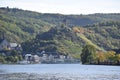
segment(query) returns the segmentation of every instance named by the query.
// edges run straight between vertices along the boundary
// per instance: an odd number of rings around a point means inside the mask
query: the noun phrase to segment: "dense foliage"
[[[59,27],[56,27],[52,28],[47,32],[41,33],[43,34],[38,34],[35,39],[33,39],[29,41],[24,42],[22,45],[24,51],[27,52],[31,52],[35,53],[36,52],[40,52],[44,51],[53,53],[57,52],[55,53],[65,54],[65,55],[69,54],[73,55],[72,54],[80,53],[81,48],[80,45],[79,39],[72,29],[68,27],[64,27],[63,26]]]
[[[0,63],[17,63],[17,62],[22,60],[23,58],[21,52],[14,50],[10,50],[12,51],[8,51],[5,53],[0,53]]]
[[[85,45],[87,46],[84,46],[82,50],[81,57],[82,64],[89,63],[91,63],[91,60],[92,62],[95,58],[96,48],[94,46],[90,45]]]
[[[91,45],[87,45],[84,47],[83,48],[81,55],[80,54],[81,58],[82,64],[102,64],[115,65],[120,65],[120,54],[117,54],[113,51],[105,51],[107,52],[100,51],[96,51],[95,47],[94,47]]]
[[[102,50],[102,51],[114,49],[119,49],[120,47],[120,14],[101,14],[81,15],[72,15],[52,14],[45,14],[29,11],[22,10],[14,8],[0,8],[0,31],[4,32],[6,37],[8,41],[22,43],[23,50],[26,52],[30,52],[34,53],[36,52],[40,52],[44,50],[48,52],[57,52],[61,54],[70,54],[73,56],[78,57],[78,54],[80,54],[82,49],[83,45],[88,44],[92,45],[94,47],[98,50]],[[1,56],[0,59],[1,61],[5,59],[3,57],[2,58]],[[101,60],[102,59],[98,60],[101,61]]]
[[[20,10],[22,9],[12,8],[13,9],[6,7],[8,8],[0,8],[0,31],[4,31],[6,33],[6,37],[9,41],[16,42],[22,42],[26,40],[30,39],[36,36],[37,32],[38,33],[44,32],[48,30],[55,25],[57,25],[59,26],[64,23],[65,24],[70,27],[75,26],[82,26],[89,25],[100,22],[113,21],[119,21],[120,19],[120,14],[100,14],[84,15],[70,15],[54,14],[44,14],[30,11]]]
[[[3,31],[5,34],[5,36],[9,41],[14,42],[18,42],[20,43],[24,41],[32,38],[35,37],[36,34],[41,32],[45,32],[45,31],[49,30],[49,28],[53,26],[53,25],[43,21],[40,19],[39,19],[32,17],[32,14],[34,17],[36,13],[37,14],[36,12],[34,15],[34,12],[25,11],[17,9],[4,8],[0,8],[0,31]],[[30,16],[29,14],[31,14],[31,17]]]
[[[86,26],[84,27],[88,27],[86,28],[92,32],[90,33],[85,32],[84,34],[87,38],[93,42],[95,43],[93,44],[96,44],[100,47],[104,48],[105,50],[118,49],[120,48],[120,22],[116,21],[108,21],[110,22],[105,22],[97,23],[93,25]]]

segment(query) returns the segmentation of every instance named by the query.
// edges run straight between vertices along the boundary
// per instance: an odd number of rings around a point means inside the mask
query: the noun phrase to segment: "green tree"
[[[10,63],[15,62],[15,60],[13,56],[7,56],[6,59],[7,62]]]
[[[11,52],[11,56],[15,56],[13,57],[18,56],[18,52],[16,50],[12,50]]]
[[[90,45],[85,45],[87,46],[84,46],[82,50],[81,57],[82,64],[89,63],[91,63],[91,60],[92,62],[95,58],[96,48],[94,46]]]
[[[96,54],[96,57],[95,62],[98,64],[102,63],[100,62],[105,62],[107,60],[104,52],[100,51],[99,50]]]
[[[23,59],[22,55],[19,55],[18,57],[19,61],[23,60]]]
[[[116,53],[113,51],[107,51],[105,55],[107,59],[107,61],[114,61],[115,59],[116,54],[115,56]]]
[[[2,56],[0,56],[0,63],[5,63],[5,58]]]

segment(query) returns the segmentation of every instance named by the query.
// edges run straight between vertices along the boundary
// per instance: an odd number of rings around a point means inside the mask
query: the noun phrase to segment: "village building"
[[[49,59],[47,54],[43,54],[41,57],[41,62],[45,63],[49,62]]]
[[[26,54],[25,57],[25,61],[28,63],[40,63],[40,57],[37,55]]]
[[[10,48],[11,50],[15,50],[15,48],[19,45],[16,43],[10,43]]]
[[[30,54],[25,54],[25,61],[28,63],[45,63],[49,64],[53,63],[57,64],[55,63],[70,63],[76,61],[69,55],[58,54],[57,52],[44,52],[46,51],[42,52],[44,51],[40,52],[42,53],[38,52],[37,53],[33,55],[29,53]]]
[[[0,39],[0,51],[6,50],[10,50],[10,43],[5,39]]]
[[[16,43],[11,43],[5,39],[0,39],[0,51],[11,50],[15,50],[22,51],[22,49],[21,45],[20,45]]]
[[[48,58],[49,58],[49,61],[54,61],[54,57],[51,53]]]
[[[27,61],[27,63],[31,63],[30,62],[32,59],[32,55],[30,54],[26,54],[25,57],[25,61]]]
[[[32,61],[35,63],[40,63],[40,57],[37,55],[33,55],[32,57]]]
[[[22,48],[20,44],[14,43],[10,43],[5,37],[4,33],[1,33],[0,31],[0,51],[4,51],[15,50],[22,51]]]

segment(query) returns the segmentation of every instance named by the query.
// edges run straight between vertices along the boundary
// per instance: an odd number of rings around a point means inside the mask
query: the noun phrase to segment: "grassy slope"
[[[77,37],[78,36],[84,40],[87,44],[93,45],[96,49],[101,50],[105,51],[104,50],[104,49],[101,48],[95,44],[90,40],[83,34],[77,33]]]

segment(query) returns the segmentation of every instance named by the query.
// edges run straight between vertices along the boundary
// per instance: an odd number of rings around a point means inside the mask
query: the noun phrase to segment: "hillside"
[[[22,44],[23,50],[26,52],[31,52],[33,53],[45,51],[49,53],[49,52],[55,54],[53,53],[65,54],[69,54],[73,56],[79,55],[83,46],[86,44],[88,44],[92,45],[98,50],[102,50],[102,51],[115,49],[119,49],[120,45],[120,33],[118,25],[117,25],[113,27],[107,25],[101,26],[96,24],[97,26],[97,27],[93,25],[89,26],[86,27],[88,28],[84,28],[76,27],[72,28],[65,26],[57,26],[53,28],[52,28],[48,31],[37,35],[36,38],[33,39],[25,42]],[[101,32],[103,31],[107,33],[105,33]],[[101,22],[100,24],[102,24]],[[100,31],[97,31],[98,30]],[[106,35],[103,35],[104,34]]]
[[[46,13],[46,14],[29,11],[13,8],[14,9],[8,8],[0,8],[0,31],[4,32],[7,39],[8,40],[12,42],[15,42],[22,43],[23,47],[23,50],[29,52],[35,52],[45,50],[49,52],[58,52],[62,54],[69,54],[80,53],[81,50],[84,45],[88,43],[93,45],[99,50],[104,50],[119,49],[120,47],[120,14],[100,14],[80,15],[70,15],[54,14],[50,14]],[[78,30],[77,32],[73,29],[75,28]]]
[[[120,14],[99,14],[83,15],[67,15],[57,14],[53,14],[45,13],[47,14],[39,13],[30,11],[20,10],[22,9],[12,8],[13,9],[6,7],[8,8],[0,8],[0,31],[2,31],[6,33],[6,38],[10,41],[14,42],[18,42],[20,43],[32,38],[36,36],[36,34],[47,31],[52,27],[56,26],[60,26],[61,24],[65,24],[70,27],[77,26],[83,26],[90,25],[101,22],[110,21],[119,21],[120,19]]]
[[[85,44],[90,44],[94,46],[97,50],[102,50],[102,51],[115,49],[119,49],[120,47],[120,23],[116,22],[108,22],[106,23],[102,23],[86,26],[82,27],[84,28],[76,27],[72,28],[65,26],[59,26],[52,28],[47,32],[41,33],[43,34],[38,34],[35,39],[31,40],[32,41],[27,41],[24,43],[23,44],[24,51],[36,52],[36,51],[40,52],[44,50],[48,52],[58,52],[62,54],[67,54],[80,53],[80,52],[82,48]],[[31,45],[33,46],[30,46]]]
[[[33,39],[31,38],[35,37],[36,34],[39,33],[47,31],[52,27],[53,27],[53,25],[43,21],[40,19],[38,19],[26,16],[28,13],[28,15],[32,13],[31,11],[31,13],[27,12],[26,14],[26,11],[15,9],[4,8],[0,8],[0,33],[1,31],[4,32],[7,39],[12,42],[16,42],[20,43],[29,39]]]
[[[85,26],[82,28],[78,27],[80,28],[77,27],[78,31],[77,31],[80,37],[86,41],[87,43],[91,44],[92,41],[92,44],[96,45],[106,50],[117,49],[119,49],[120,47],[120,22],[108,21],[110,22],[95,23],[97,24]],[[82,36],[81,34],[82,32]]]
[[[88,26],[86,26],[88,30],[92,30],[93,32],[94,33],[89,33],[85,32],[86,37],[96,44],[100,47],[104,48],[105,50],[118,49],[120,48],[120,22],[119,22],[109,21],[111,22],[106,22],[92,25]]]
[[[80,40],[71,28],[67,27],[53,27],[55,28],[51,28],[48,32],[41,33],[43,34],[38,34],[35,39],[33,39],[29,41],[27,41],[24,43],[22,45],[25,52],[31,52],[35,53],[36,52],[40,52],[44,51],[53,53],[54,54],[56,52],[60,54],[64,54],[66,55],[68,54],[75,55],[76,53],[80,53],[81,49],[82,49],[80,45],[82,43],[78,41],[80,41]],[[30,46],[31,45],[33,46]]]
[[[83,34],[81,34],[77,33],[77,37],[78,36],[86,42],[86,44],[89,44],[94,46],[97,50],[101,50],[104,51],[104,49],[103,49],[97,45],[95,44],[90,40]]]

